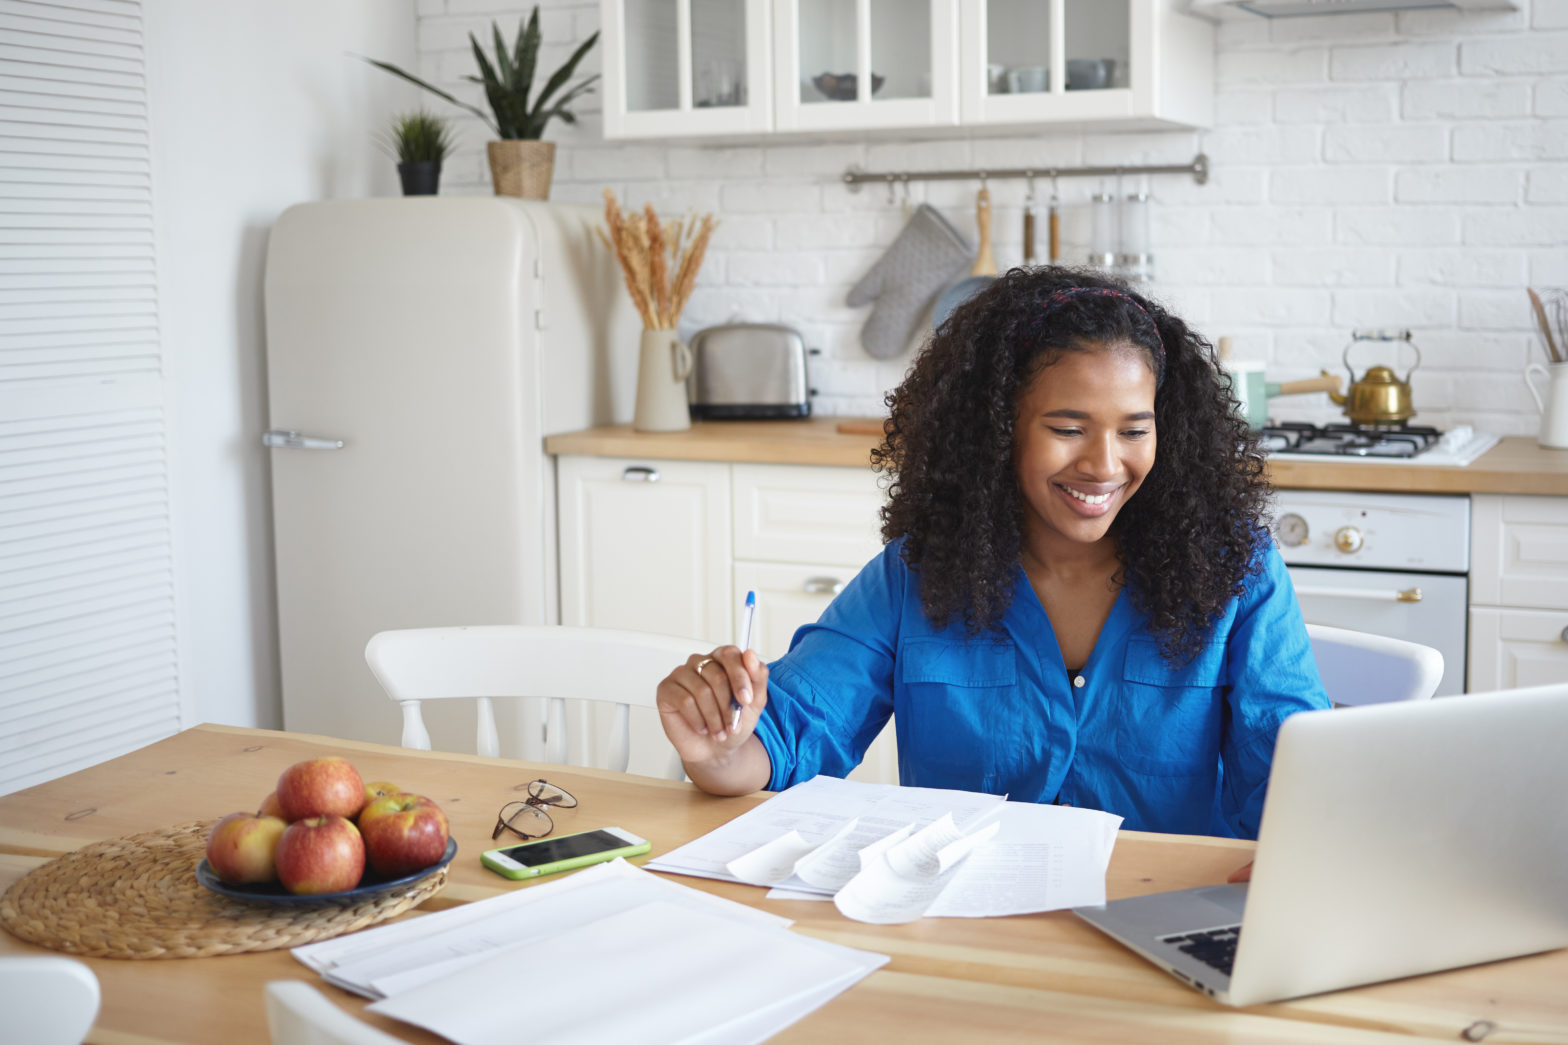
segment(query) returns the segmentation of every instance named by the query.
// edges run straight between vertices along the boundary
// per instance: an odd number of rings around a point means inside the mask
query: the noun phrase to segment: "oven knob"
[[[1278,519],[1275,528],[1275,535],[1281,545],[1287,547],[1299,547],[1305,545],[1309,538],[1309,531],[1307,521],[1297,513],[1288,513]]]
[[[1359,529],[1353,526],[1345,526],[1337,530],[1334,536],[1335,547],[1340,551],[1346,553],[1353,553],[1359,551],[1363,545],[1363,534]]]

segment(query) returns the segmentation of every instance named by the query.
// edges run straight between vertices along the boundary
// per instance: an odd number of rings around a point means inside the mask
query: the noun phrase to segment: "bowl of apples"
[[[197,880],[211,891],[233,899],[274,906],[307,906],[361,902],[402,890],[442,870],[455,856],[457,847],[444,814],[433,800],[383,781],[365,782],[352,764],[340,757],[322,757],[292,764],[281,773],[275,790],[264,799],[256,813],[234,812],[220,819],[209,834],[205,856],[196,867]]]

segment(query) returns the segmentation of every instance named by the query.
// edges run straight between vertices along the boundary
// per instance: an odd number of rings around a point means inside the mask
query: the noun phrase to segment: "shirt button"
[[[1072,684],[1076,688],[1081,688],[1086,685],[1086,681],[1083,675],[1079,674],[1073,678]]]

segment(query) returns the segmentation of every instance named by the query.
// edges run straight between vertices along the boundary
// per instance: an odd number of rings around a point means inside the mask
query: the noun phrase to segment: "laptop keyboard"
[[[1239,937],[1240,925],[1196,932],[1176,934],[1160,938],[1161,942],[1176,945],[1180,951],[1229,976],[1231,972]]]

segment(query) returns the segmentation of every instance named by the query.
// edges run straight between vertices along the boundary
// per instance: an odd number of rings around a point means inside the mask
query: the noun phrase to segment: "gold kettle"
[[[1412,332],[1406,330],[1353,331],[1351,343],[1346,347],[1343,358],[1350,380],[1348,393],[1329,392],[1330,400],[1344,407],[1344,412],[1352,423],[1365,426],[1380,427],[1400,425],[1417,414],[1413,407],[1409,379],[1420,362],[1419,349],[1414,345]],[[1399,380],[1390,366],[1374,365],[1358,381],[1349,363],[1350,350],[1361,341],[1394,341],[1407,343],[1416,354],[1416,362],[1407,373],[1404,380]],[[1322,370],[1323,376],[1331,376],[1328,371]]]

